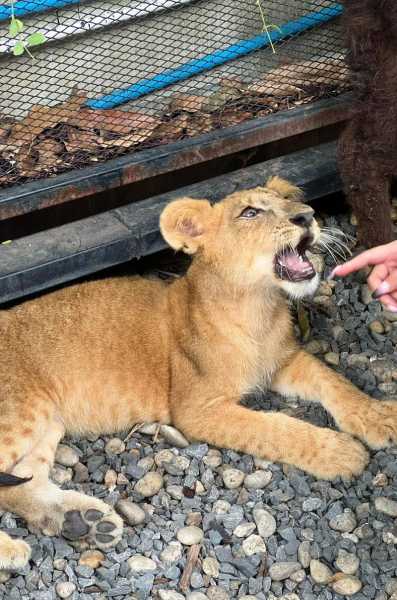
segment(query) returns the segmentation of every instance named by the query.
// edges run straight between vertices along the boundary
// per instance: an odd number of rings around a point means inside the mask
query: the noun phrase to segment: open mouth
[[[276,274],[280,279],[295,282],[299,282],[309,280],[316,276],[316,272],[312,264],[306,255],[306,251],[313,245],[313,238],[311,234],[306,234],[301,239],[297,246],[293,249],[289,248],[282,249],[275,257],[274,269]]]

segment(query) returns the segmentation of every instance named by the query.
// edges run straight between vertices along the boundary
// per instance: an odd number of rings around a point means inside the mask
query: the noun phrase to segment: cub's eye
[[[251,207],[247,207],[240,213],[239,218],[253,219],[254,218],[259,214],[263,212],[263,210],[258,208]]]

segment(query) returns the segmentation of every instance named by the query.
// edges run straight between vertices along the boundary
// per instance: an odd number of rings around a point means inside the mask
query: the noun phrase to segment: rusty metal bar
[[[252,120],[238,125],[163,146],[129,154],[96,166],[17,186],[0,191],[0,220],[11,218],[38,210],[90,196],[94,194],[168,173],[272,142],[343,122],[349,119],[353,110],[349,95],[345,95],[327,99],[265,117]]]

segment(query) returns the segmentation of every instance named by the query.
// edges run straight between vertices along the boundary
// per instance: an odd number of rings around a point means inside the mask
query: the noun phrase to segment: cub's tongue
[[[276,272],[280,278],[295,281],[299,281],[312,278],[315,274],[313,266],[304,253],[302,254],[292,251],[284,251],[277,256],[276,263]]]
[[[291,271],[298,272],[303,272],[310,264],[308,260],[293,252],[287,252],[289,253],[284,253],[279,257],[279,261],[280,265],[286,268]]]

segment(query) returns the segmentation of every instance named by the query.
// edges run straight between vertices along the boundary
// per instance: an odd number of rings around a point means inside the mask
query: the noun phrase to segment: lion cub
[[[31,529],[106,548],[118,543],[122,532],[122,519],[104,502],[77,492],[60,489],[48,479],[57,445],[65,433],[76,435],[108,433],[126,429],[138,422],[174,423],[190,440],[199,440],[297,466],[321,478],[349,477],[360,474],[369,460],[366,449],[354,436],[376,449],[387,446],[397,440],[397,403],[373,400],[296,345],[285,293],[297,298],[314,292],[320,279],[309,250],[322,238],[311,208],[300,202],[301,191],[275,176],[263,187],[233,194],[213,207],[207,200],[178,199],[166,207],[161,217],[161,232],[171,247],[195,256],[187,274],[171,284],[134,277],[109,279],[72,286],[1,312],[0,397],[0,507],[24,517]],[[318,427],[283,414],[254,412],[239,405],[241,397],[258,386],[323,404],[345,433]],[[0,569],[18,569],[30,558],[28,545],[0,533]]]

